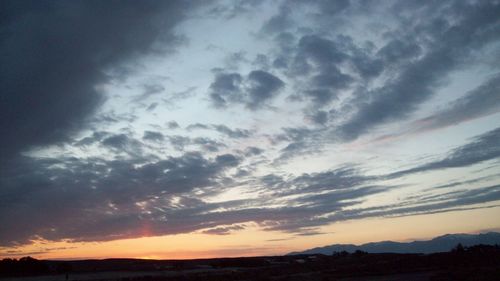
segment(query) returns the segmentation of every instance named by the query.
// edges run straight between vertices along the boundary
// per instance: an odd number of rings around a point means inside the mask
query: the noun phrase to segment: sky
[[[0,257],[32,256],[38,258],[61,259],[125,257],[148,258],[185,258],[275,255],[336,243],[361,243],[386,240],[405,241],[430,238],[448,233],[475,233],[500,230],[500,38],[500,1],[366,1],[362,0],[274,1],[103,1],[9,0],[0,3]]]

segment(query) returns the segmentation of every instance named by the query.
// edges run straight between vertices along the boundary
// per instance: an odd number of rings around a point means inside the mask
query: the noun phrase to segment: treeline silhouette
[[[23,257],[18,260],[16,259],[3,259],[0,263],[0,276],[6,277],[19,276],[37,275],[48,274],[50,273],[49,266],[44,262],[33,258],[28,256],[29,257]]]
[[[354,253],[342,252],[336,252],[329,255],[304,255],[265,257],[231,258],[191,260],[180,261],[121,259],[69,261],[42,261],[29,257],[18,259],[5,259],[0,262],[0,277],[10,277],[34,275],[59,274],[68,274],[72,275],[81,273],[109,271],[141,271],[144,275],[130,277],[121,277],[113,279],[120,281],[188,281],[200,280],[209,281],[214,280],[223,281],[228,280],[285,281],[314,280],[321,281],[336,280],[340,278],[362,278],[357,280],[369,280],[374,276],[406,275],[411,276],[417,275],[423,278],[413,280],[447,281],[456,280],[461,281],[470,280],[485,281],[500,280],[500,246],[481,245],[466,247],[459,244],[449,252],[429,254],[395,254],[391,253],[373,254],[358,250]],[[170,272],[170,275],[152,274],[160,271]],[[401,277],[400,280],[412,278]]]
[[[38,260],[29,256],[18,259],[7,258],[0,261],[0,277],[11,277],[32,276],[39,275],[60,274],[67,273],[71,272],[71,263],[62,261],[61,262],[53,261],[54,262],[48,261]]]

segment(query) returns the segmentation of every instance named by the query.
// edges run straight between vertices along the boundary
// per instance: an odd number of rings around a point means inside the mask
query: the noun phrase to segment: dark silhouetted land
[[[44,280],[95,280],[140,281],[183,281],[200,280],[206,281],[243,280],[272,280],[281,281],[310,280],[314,281],[339,280],[431,280],[435,281],[460,280],[500,280],[500,246],[480,245],[465,247],[459,244],[452,251],[440,253],[426,254],[368,253],[359,250],[353,253],[343,252],[336,252],[329,255],[294,255],[267,257],[226,258],[187,260],[157,260],[123,259],[60,261],[37,260],[29,257],[17,260],[5,259],[0,262],[0,272],[3,280],[39,281]]]

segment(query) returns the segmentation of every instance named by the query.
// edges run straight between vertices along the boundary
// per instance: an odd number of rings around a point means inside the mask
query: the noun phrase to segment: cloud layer
[[[372,217],[406,216],[499,206],[500,184],[497,173],[500,156],[500,129],[498,125],[500,105],[500,79],[498,65],[500,39],[498,35],[500,4],[494,1],[462,2],[453,1],[389,2],[345,1],[214,2],[168,1],[72,2],[2,1],[0,5],[0,75],[1,97],[0,156],[0,247],[19,247],[40,239],[52,241],[101,241],[196,232],[211,235],[229,235],[250,228],[302,237],[322,234],[322,228],[335,222]]]

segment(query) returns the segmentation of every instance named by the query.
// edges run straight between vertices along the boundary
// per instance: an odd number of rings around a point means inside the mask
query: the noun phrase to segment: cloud
[[[345,2],[332,4],[321,1],[312,3],[296,1],[291,4],[287,3],[263,26],[263,30],[274,37],[277,50],[273,53],[275,69],[283,70],[295,91],[290,97],[297,101],[307,100],[312,103],[304,112],[307,118],[320,125],[333,124],[332,132],[328,138],[351,141],[381,125],[407,118],[447,82],[449,75],[467,65],[478,63],[478,50],[485,50],[498,43],[498,37],[494,35],[495,14],[500,8],[498,3],[457,3],[444,1],[432,3],[407,4],[371,5],[368,9],[365,4]],[[373,20],[374,26],[361,25],[365,28],[374,28],[373,32],[380,35],[382,40],[364,41],[351,37],[349,33],[332,27],[338,25],[357,26],[357,19],[366,19],[366,12],[373,8],[383,15],[383,10],[390,10],[391,24],[383,20]],[[313,22],[294,22],[296,10],[307,10],[314,16]],[[327,109],[340,113],[325,116]]]
[[[288,144],[280,150],[280,155],[274,160],[274,164],[280,164],[285,161],[301,155],[310,155],[316,153],[320,151],[320,146],[322,135],[324,128],[316,128],[298,127],[294,128],[286,127],[282,129],[283,133],[271,137],[271,142],[276,143],[284,142],[288,142]]]
[[[450,13],[460,14],[459,21],[455,23],[436,20],[431,17],[416,26],[416,30],[407,32],[414,32],[414,39],[424,35],[431,40],[433,44],[428,44],[426,53],[422,55],[417,59],[406,64],[404,68],[398,68],[399,75],[382,86],[366,91],[358,98],[354,99],[351,105],[356,108],[356,113],[340,126],[336,133],[346,140],[352,140],[369,131],[375,126],[407,117],[418,108],[421,103],[429,99],[443,83],[451,72],[457,69],[471,58],[476,50],[498,41],[498,37],[494,35],[494,26],[497,22],[495,13],[500,11],[500,5],[492,3],[486,3],[482,2],[463,7],[459,4],[450,8],[446,5],[435,10],[445,9]],[[386,48],[398,48],[391,41]],[[407,46],[397,46],[402,48],[401,53],[407,52]],[[404,37],[409,42],[414,42],[410,38]]]
[[[248,157],[252,156],[261,155],[264,151],[263,149],[256,147],[250,146],[252,147],[247,147],[244,152],[244,155]]]
[[[219,150],[227,147],[227,145],[211,138],[205,137],[195,137],[193,138],[185,136],[177,135],[167,135],[166,138],[175,150],[182,151],[186,150],[186,148],[194,146],[206,152],[218,152]]]
[[[149,131],[145,131],[142,139],[145,140],[155,142],[160,142],[164,141],[165,138],[163,134],[159,132]]]
[[[356,164],[340,164],[333,159],[334,166],[301,174],[299,162],[278,166],[286,160],[319,152],[324,143],[355,139],[380,125],[409,117],[445,83],[450,73],[477,62],[482,52],[499,42],[494,30],[499,7],[497,3],[479,2],[471,4],[441,1],[429,3],[401,3],[363,8],[365,2],[335,1],[295,1],[283,4],[252,39],[267,41],[256,50],[230,50],[226,68],[213,70],[207,94],[214,108],[244,108],[247,127],[232,127],[223,121],[230,117],[219,111],[209,118],[205,111],[193,115],[191,106],[160,113],[157,107],[179,100],[194,96],[197,85],[178,92],[168,92],[160,78],[139,82],[138,90],[142,115],[124,112],[122,108],[92,116],[102,102],[99,85],[120,82],[133,71],[128,66],[146,55],[172,52],[182,39],[175,31],[191,3],[123,2],[120,6],[95,2],[50,3],[46,5],[2,2],[0,51],[7,56],[0,58],[1,87],[6,89],[0,109],[8,124],[2,127],[0,174],[0,245],[14,246],[28,244],[37,239],[80,241],[100,241],[195,232],[225,236],[251,225],[266,231],[279,231],[302,236],[323,234],[321,227],[337,221],[370,217],[400,216],[493,206],[500,198],[500,188],[494,176],[454,179],[407,192],[404,177],[418,173],[472,165],[500,158],[500,128],[485,133],[439,158],[387,175],[379,175]],[[449,104],[446,108],[414,123],[424,130],[443,127],[498,112],[498,72],[482,85]],[[230,4],[208,3],[209,22],[220,23],[220,16],[255,12],[260,3],[235,2]],[[281,93],[288,93],[291,105],[262,115],[256,114],[259,110],[269,108]],[[392,17],[357,22],[356,18],[372,8],[389,11]],[[24,156],[19,154],[34,146],[52,144],[48,149]],[[191,124],[171,134],[180,125],[172,117]],[[357,27],[373,33],[366,37],[356,34]],[[336,143],[334,151],[345,152],[346,144]],[[277,119],[273,124],[265,124],[268,117]],[[186,70],[193,66],[190,61],[181,68]],[[237,194],[237,198],[228,200],[228,194]],[[391,202],[397,188],[398,200]],[[187,24],[187,31],[198,31]],[[104,13],[111,9],[117,14]]]
[[[169,141],[172,146],[177,150],[183,151],[185,147],[186,146],[190,144],[191,144],[191,139],[188,137],[177,135],[169,135],[168,138]]]
[[[234,225],[230,226],[223,226],[210,229],[202,231],[202,233],[206,234],[215,235],[228,235],[236,231],[245,229],[245,226],[243,225]]]
[[[179,217],[178,227],[160,226],[166,223],[162,218],[176,220],[167,214],[171,212],[185,214],[190,210],[199,208],[205,204],[197,199],[181,198],[197,189],[208,191],[216,187],[225,170],[237,166],[240,159],[227,153],[208,160],[198,153],[187,153],[179,157],[170,157],[149,162],[136,158],[113,160],[106,160],[98,158],[86,159],[69,158],[65,159],[40,159],[36,160],[23,158],[9,168],[2,171],[2,187],[0,193],[2,200],[0,218],[2,229],[0,236],[0,245],[24,244],[38,237],[50,240],[59,240],[64,239],[90,241],[109,240],[179,232],[184,232],[183,228],[199,229],[202,223],[192,225],[188,220],[184,221]],[[145,223],[156,224],[159,229],[152,229],[150,234],[143,233]]]
[[[275,76],[265,71],[259,70],[250,72],[248,76],[248,81],[250,85],[247,91],[248,91],[249,99],[247,105],[249,109],[255,110],[262,107],[263,103],[273,98],[278,92],[278,91],[284,87],[284,82]]]
[[[198,137],[193,139],[192,138],[192,143],[201,146],[203,150],[205,150],[209,152],[218,152],[221,148],[225,148],[226,146],[224,143],[218,142],[209,138],[202,137]]]
[[[42,3],[34,1],[4,1],[1,8],[2,12],[0,47],[0,83],[2,90],[2,100],[0,107],[2,113],[0,153],[3,161],[8,161],[20,152],[33,146],[50,144],[67,139],[71,133],[81,129],[86,119],[104,101],[96,86],[113,79],[112,71],[125,67],[126,63],[143,55],[155,52],[169,52],[183,40],[173,32],[173,28],[184,19],[187,6],[183,1],[158,2],[154,1],[123,1],[118,4],[113,2],[87,1],[56,2]]]
[[[377,138],[376,141],[389,139],[393,139],[401,137],[452,126],[496,113],[500,111],[500,100],[497,95],[500,91],[500,75],[496,74],[481,85],[474,89],[468,92],[463,96],[447,104],[446,107],[426,117],[412,122],[405,131],[397,133],[387,134]]]
[[[170,121],[166,123],[168,129],[176,129],[180,127],[178,123],[175,121]]]
[[[476,137],[472,141],[451,151],[447,156],[440,160],[431,162],[409,169],[396,172],[387,176],[392,178],[417,173],[450,168],[465,167],[486,161],[495,159],[500,157],[500,128],[497,128]]]
[[[453,211],[456,210],[464,210],[478,208],[486,208],[489,206],[477,207],[466,207],[472,205],[490,203],[500,200],[500,185],[494,185],[492,186],[486,186],[470,190],[449,193],[439,197],[434,195],[426,199],[418,198],[412,201],[396,204],[363,209],[355,209],[346,213],[344,218],[342,219],[384,216],[406,216],[420,214],[428,214]]]
[[[243,104],[248,110],[257,110],[266,106],[268,102],[274,98],[285,85],[282,80],[270,73],[262,70],[254,70],[244,77],[237,73],[217,73],[214,81],[210,86],[210,98],[213,105],[217,108],[224,108],[231,104]]]
[[[41,238],[49,240],[98,241],[203,231],[209,234],[223,235],[241,229],[242,224],[253,223],[266,231],[279,231],[301,235],[322,233],[317,228],[335,221],[384,216],[401,216],[424,213],[442,212],[500,200],[500,187],[496,185],[467,190],[458,190],[437,195],[430,193],[444,188],[431,189],[422,192],[415,197],[402,198],[402,202],[359,207],[372,196],[389,192],[402,186],[377,183],[388,179],[384,176],[368,176],[357,166],[349,165],[317,173],[305,173],[299,176],[270,174],[262,177],[250,177],[243,182],[232,181],[233,186],[247,186],[259,195],[259,199],[238,199],[212,203],[204,201],[204,195],[212,196],[227,189],[227,172],[241,166],[242,158],[228,153],[205,159],[201,153],[190,152],[177,157],[157,158],[153,159],[134,157],[107,160],[100,158],[79,159],[74,157],[62,158],[18,159],[19,163],[3,170],[0,211],[0,221],[4,227],[0,237],[0,245],[17,245],[29,243],[33,239]],[[475,155],[498,140],[498,129],[478,137],[472,142],[452,151],[447,159],[460,159]],[[419,168],[397,173],[392,177],[401,177],[409,173],[442,167],[446,160],[423,165]],[[464,165],[472,161],[460,161]]]
[[[497,74],[475,89],[470,91],[460,98],[450,103],[447,108],[440,111],[425,118],[415,121],[414,126],[417,127],[416,131],[422,131],[435,129],[455,125],[465,121],[467,121],[489,115],[500,111],[500,75]]]
[[[196,130],[200,129],[211,130],[209,129],[214,130],[222,134],[227,137],[236,139],[241,138],[247,138],[251,136],[252,134],[250,130],[235,128],[237,129],[232,129],[225,125],[221,124],[208,124],[194,123],[196,124],[191,124],[185,129],[190,130]]]
[[[216,75],[215,80],[210,86],[211,91],[210,96],[212,102],[214,106],[218,108],[222,108],[226,107],[228,103],[237,102],[241,102],[242,98],[241,95],[241,84],[243,79],[241,75],[237,73],[220,73]]]

